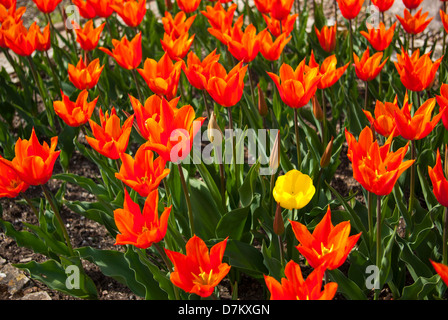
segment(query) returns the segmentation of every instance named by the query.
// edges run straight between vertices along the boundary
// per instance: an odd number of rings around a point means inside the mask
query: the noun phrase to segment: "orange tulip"
[[[436,98],[430,98],[424,102],[411,117],[411,106],[404,108],[401,110],[395,110],[395,120],[398,132],[404,139],[411,140],[419,140],[425,138],[434,128],[440,120],[444,113],[445,109],[442,110],[431,119],[431,115],[436,105]]]
[[[1,23],[0,28],[0,47],[5,49],[9,49],[8,45],[6,43],[6,37],[5,35],[10,27],[18,25],[16,24],[12,18],[8,17]]]
[[[283,51],[284,47],[288,44],[292,37],[287,37],[287,34],[285,33],[282,34],[273,41],[268,29],[265,29],[259,34],[260,52],[264,58],[270,61],[277,61],[280,57]]]
[[[129,154],[125,153],[120,156],[122,163],[120,171],[115,174],[116,178],[120,180],[138,193],[141,197],[147,197],[152,191],[157,190],[160,183],[169,173],[171,169],[165,168],[166,161],[161,157],[157,157],[154,161],[154,155],[151,150],[147,150],[144,144],[140,146],[135,155],[135,159]]]
[[[174,266],[174,272],[171,273],[170,278],[172,283],[186,292],[196,294],[202,297],[208,297],[212,294],[214,289],[228,273],[231,267],[226,263],[222,262],[228,238],[216,244],[210,249],[210,253],[204,241],[195,235],[186,243],[186,255],[166,249],[164,250]]]
[[[226,11],[223,7],[220,2],[217,2],[214,7],[208,6],[206,7],[206,11],[200,11],[208,20],[212,28],[224,33],[231,29],[233,22],[234,14],[237,8],[237,4],[232,4]]]
[[[70,101],[69,97],[62,92],[61,93],[62,97],[62,101],[54,101],[53,105],[55,113],[68,125],[72,127],[78,127],[86,123],[90,118],[95,108],[98,98],[98,97],[91,102],[87,102],[88,94],[88,90],[83,90],[78,96],[75,102]]]
[[[378,141],[374,140],[372,131],[369,127],[365,127],[361,132],[357,142],[352,134],[345,130],[345,134],[348,145],[348,149],[347,156],[352,163],[353,173],[353,177],[368,191],[380,196],[387,195],[391,193],[396,182],[402,173],[414,163],[414,160],[403,161],[409,146],[409,141],[406,145],[395,152],[391,152],[390,148],[392,141],[392,136],[390,136],[384,145],[380,147]]]
[[[359,79],[366,81],[370,81],[376,78],[381,71],[388,59],[387,57],[382,63],[381,61],[383,54],[382,52],[378,52],[371,56],[370,55],[369,48],[367,47],[362,56],[360,61],[358,56],[354,53],[354,61],[355,71]]]
[[[219,61],[220,55],[216,53],[216,49],[213,51],[201,61],[193,51],[190,51],[187,57],[187,63],[182,65],[182,69],[184,72],[190,84],[194,87],[200,90],[206,90],[208,80],[210,76],[210,70],[213,63]]]
[[[263,14],[268,14],[270,13],[272,9],[273,1],[271,0],[254,0],[254,3],[258,11]]]
[[[190,49],[195,37],[193,34],[190,38],[188,33],[184,33],[178,38],[173,35],[171,35],[164,33],[163,39],[160,40],[163,50],[169,55],[170,59],[177,61],[183,59],[186,55]]]
[[[116,237],[115,245],[132,245],[143,250],[149,248],[152,244],[160,242],[165,236],[167,231],[168,221],[172,206],[164,208],[163,212],[159,218],[158,209],[159,199],[158,190],[153,190],[148,196],[145,201],[144,207],[142,212],[139,205],[133,201],[125,188],[125,197],[123,207],[114,211],[114,217],[115,223],[120,233]]]
[[[187,20],[186,12],[180,11],[173,17],[170,12],[165,12],[165,16],[162,17],[162,21],[165,33],[166,33],[177,38],[186,33],[188,33],[190,28],[196,17],[196,15],[191,16]]]
[[[404,5],[410,10],[415,9],[421,4],[423,0],[402,0]]]
[[[9,24],[9,27],[3,30],[3,39],[6,46],[18,55],[25,56],[30,56],[36,49],[37,51],[38,41],[36,33],[37,25],[34,21],[28,30],[24,25],[23,27],[23,20],[20,20],[18,24]]]
[[[151,118],[158,123],[160,120],[162,109],[162,98],[157,95],[151,95],[145,102],[144,107],[139,100],[131,96],[129,96],[134,113],[138,131],[141,136],[146,140],[150,140],[150,132],[147,126],[147,119]],[[168,102],[175,115],[178,110],[176,105],[180,99],[180,96]]]
[[[299,242],[297,248],[301,254],[305,257],[307,261],[313,268],[317,268],[323,266],[330,270],[336,269],[344,263],[348,255],[355,245],[362,233],[350,236],[349,237],[351,228],[350,221],[344,221],[333,227],[331,220],[331,211],[329,206],[326,214],[314,229],[312,235],[308,230],[306,226],[296,221],[290,221],[295,236]]]
[[[50,146],[44,141],[42,145],[40,144],[33,128],[31,136],[29,140],[19,138],[15,145],[15,157],[10,161],[0,157],[0,160],[14,170],[22,181],[29,185],[36,186],[47,183],[52,176],[54,165],[61,151],[55,151],[58,140],[57,136],[51,138],[51,142]]]
[[[92,131],[93,137],[86,136],[86,139],[90,146],[99,153],[108,158],[115,160],[120,158],[120,155],[126,152],[132,127],[134,116],[132,115],[126,119],[122,127],[120,127],[120,119],[117,115],[114,107],[113,106],[110,115],[107,110],[105,116],[102,110],[99,111],[100,121],[100,126],[91,119],[88,120]]]
[[[448,286],[448,266],[441,263],[437,263],[431,260],[430,261],[437,273],[441,278],[446,285]]]
[[[210,68],[210,75],[206,89],[214,101],[220,105],[226,107],[231,107],[237,104],[241,99],[245,85],[244,80],[248,66],[247,65],[243,66],[243,62],[239,62],[231,71],[227,72],[223,66],[218,62],[214,62]]]
[[[147,58],[142,69],[136,69],[143,78],[153,93],[158,95],[165,96],[167,100],[172,100],[176,95],[182,67],[183,61],[178,61],[174,63],[166,52],[159,61],[153,59]]]
[[[98,58],[90,62],[87,67],[81,57],[79,61],[76,66],[69,64],[68,67],[68,71],[69,79],[76,88],[80,90],[88,89],[89,90],[95,87],[98,82],[104,66],[100,66],[100,62]]]
[[[375,132],[385,137],[389,137],[391,134],[394,137],[398,136],[399,134],[398,130],[396,130],[395,111],[400,109],[397,100],[396,96],[393,103],[389,102],[384,103],[378,100],[377,99],[374,110],[375,119],[369,110],[363,110],[363,111],[371,125],[375,130]],[[404,103],[402,108],[409,108],[408,99],[406,94]]]
[[[40,12],[41,11],[43,13],[49,13],[53,12],[62,0],[33,0]]]
[[[318,267],[311,272],[304,281],[300,265],[292,260],[285,265],[285,278],[281,279],[281,283],[274,278],[273,277],[264,275],[265,282],[267,287],[270,292],[270,300],[332,300],[336,294],[338,286],[336,282],[326,283],[322,289],[325,267]]]
[[[16,9],[16,4],[15,2],[8,8],[0,3],[0,24],[4,23],[6,19],[11,19],[15,22],[13,23],[18,23],[22,18],[22,17],[26,11],[26,7],[20,7]]]
[[[28,189],[29,185],[20,179],[20,178],[14,169],[9,165],[1,160],[2,158],[0,155],[0,172],[2,173],[0,176],[0,199],[5,197],[9,198],[13,198],[17,197],[20,193],[24,192]]]
[[[368,32],[364,31],[360,31],[360,34],[364,36],[369,42],[373,48],[377,51],[383,51],[388,48],[393,39],[395,27],[396,27],[396,22],[388,29],[386,29],[384,23],[380,22],[378,29],[374,28],[368,28]]]
[[[156,117],[148,118],[145,122],[148,133],[148,140],[146,143],[146,148],[156,152],[166,161],[170,161],[174,163],[179,163],[186,158],[189,154],[193,145],[193,140],[195,136],[199,131],[205,119],[204,117],[199,117],[195,119],[195,112],[192,106],[186,105],[175,111],[172,106],[166,99],[162,99],[162,103],[158,120]]]
[[[280,21],[273,18],[271,14],[267,15],[263,13],[263,17],[266,23],[267,27],[271,33],[273,37],[278,37],[283,33],[285,33],[288,37],[293,30],[294,30],[295,26],[295,22],[298,16],[298,14],[289,15],[284,19]]]
[[[446,13],[445,13],[441,8],[439,12],[440,14],[441,19],[445,32],[447,32],[448,34],[448,14]]]
[[[121,17],[121,18],[127,26],[132,27],[136,27],[140,25],[144,18],[146,14],[147,9],[146,8],[146,0],[127,0],[123,1],[116,1],[109,6]]]
[[[179,8],[182,11],[186,13],[190,13],[196,11],[198,8],[201,2],[201,0],[176,0]]]
[[[400,22],[405,31],[410,34],[418,34],[424,31],[434,17],[432,17],[427,20],[426,19],[429,13],[430,12],[427,12],[422,15],[421,16],[422,10],[421,8],[413,17],[412,14],[406,9],[404,9],[404,17],[402,17],[398,15],[396,15],[397,18]]]
[[[336,43],[337,26],[336,24],[334,25],[329,27],[325,25],[320,31],[318,30],[316,26],[315,27],[315,32],[319,42],[322,49],[329,53],[333,51],[335,49]]]
[[[114,13],[114,11],[111,6],[112,4],[115,0],[87,0],[91,7],[93,7],[95,11],[97,16],[104,18],[108,18],[110,16]]]
[[[431,86],[443,57],[440,58],[433,63],[430,57],[430,53],[420,56],[420,51],[418,48],[410,57],[406,51],[402,48],[401,54],[397,54],[397,61],[394,63],[397,70],[400,75],[400,80],[407,89],[413,91],[421,91],[425,90]]]
[[[225,38],[229,52],[234,56],[237,61],[242,61],[246,63],[253,61],[259,53],[259,38],[256,34],[257,31],[254,25],[250,24],[246,28],[243,33],[241,26],[237,26],[233,33],[231,35],[224,34],[223,37]]]
[[[340,10],[342,15],[348,20],[351,20],[357,17],[363,5],[364,1],[365,0],[337,0],[338,4]]]
[[[272,17],[276,19],[281,21],[288,17],[290,14],[294,0],[272,0],[272,5],[270,13],[271,13]]]
[[[321,77],[320,81],[317,86],[320,89],[324,89],[333,86],[337,82],[347,69],[349,65],[348,63],[340,68],[337,68],[337,59],[335,55],[330,56],[326,58],[323,62],[321,66],[315,61],[314,54],[312,50],[309,65],[310,68],[319,68],[319,73]]]
[[[40,29],[35,22],[30,27],[30,32],[35,32],[35,36],[36,50],[41,51],[47,51],[49,50],[51,46],[50,30],[50,26],[49,22],[43,30],[43,32],[42,33]]]
[[[73,4],[76,6],[79,11],[79,14],[84,18],[88,20],[95,18],[97,15],[94,7],[90,4],[88,0],[72,0]]]
[[[444,169],[442,166],[441,158],[439,149],[437,150],[436,162],[434,167],[428,166],[428,170],[429,176],[431,180],[433,188],[433,192],[438,202],[444,207],[448,207],[448,181],[444,173]]]
[[[384,12],[390,9],[394,3],[394,0],[372,0],[372,4],[376,6],[379,10],[380,12]]]
[[[112,43],[115,48],[111,51],[108,49],[101,47],[99,49],[114,58],[121,67],[125,69],[132,70],[137,68],[140,64],[142,60],[142,47],[141,42],[142,36],[140,31],[131,41],[128,40],[126,36],[125,36],[119,41],[115,39],[112,39]]]
[[[306,105],[314,94],[321,79],[321,75],[319,75],[319,68],[311,68],[305,65],[305,59],[299,63],[295,71],[290,65],[283,63],[280,68],[280,76],[267,71],[268,74],[274,82],[280,94],[282,101],[291,108],[300,108]]]
[[[74,28],[77,36],[77,41],[80,45],[82,49],[86,51],[90,51],[94,50],[97,46],[102,32],[104,28],[106,23],[102,23],[99,27],[95,28],[93,26],[93,20],[88,20],[85,24],[83,28]]]
[[[440,87],[440,95],[436,95],[436,100],[439,106],[440,110],[446,109],[448,106],[448,84],[442,84]],[[443,111],[442,122],[447,131],[448,129],[448,113],[447,111]]]
[[[4,6],[6,9],[10,9],[13,5],[16,5],[17,0],[0,0],[0,4]]]

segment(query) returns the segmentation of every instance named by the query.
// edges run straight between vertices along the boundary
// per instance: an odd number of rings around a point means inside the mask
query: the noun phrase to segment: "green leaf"
[[[430,277],[419,277],[411,286],[407,286],[403,289],[403,293],[400,300],[428,300],[430,295],[431,291],[435,290],[438,283],[440,279],[437,274]]]
[[[368,300],[364,293],[353,281],[349,279],[338,269],[333,270],[327,270],[329,275],[330,279],[338,284],[338,291],[342,293],[346,297],[351,300]]]
[[[250,213],[250,207],[245,207],[241,208],[238,208],[227,213],[220,219],[216,228],[216,233],[217,237],[222,238],[230,237],[230,239],[241,240],[242,237],[245,230],[246,223]]]
[[[252,202],[254,197],[255,189],[255,183],[259,175],[260,162],[258,160],[249,170],[249,171],[242,184],[238,191],[239,191],[240,200],[243,207],[245,207],[249,206]]]
[[[226,248],[224,256],[229,257],[229,262],[232,267],[242,269],[246,273],[256,278],[262,278],[263,274],[267,274],[268,270],[264,264],[264,260],[263,256],[260,251],[253,246],[249,244],[235,240],[229,239],[227,242]]]

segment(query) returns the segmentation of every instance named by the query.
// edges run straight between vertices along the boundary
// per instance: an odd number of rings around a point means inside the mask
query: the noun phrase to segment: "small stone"
[[[20,300],[52,300],[48,293],[44,291],[37,291],[39,292],[35,292],[24,295]]]
[[[0,277],[0,284],[6,285],[8,288],[8,292],[13,295],[19,291],[28,283],[30,279],[19,269],[14,267],[10,264],[6,264],[0,271],[2,273],[6,275],[5,277]]]

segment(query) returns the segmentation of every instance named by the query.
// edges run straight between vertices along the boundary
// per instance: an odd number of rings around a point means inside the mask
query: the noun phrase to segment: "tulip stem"
[[[235,169],[235,173],[236,189],[239,189],[239,168],[237,164],[236,145],[236,138],[233,131],[233,123],[232,112],[231,107],[227,107],[228,114],[229,120],[229,126],[232,136],[233,140],[232,144],[233,152],[233,160]]]
[[[377,267],[380,272],[382,261],[381,257],[381,250],[382,246],[381,239],[381,196],[377,195],[377,212],[376,223],[377,227],[376,236],[376,261]],[[375,297],[377,298],[380,292],[381,288],[379,288],[375,293]]]
[[[224,166],[221,159],[220,164],[219,162],[219,166],[221,185],[221,191],[222,205],[224,209],[226,206],[225,189],[226,191],[225,184],[225,177]]]
[[[48,52],[49,51],[45,51],[45,55],[47,62],[50,67],[52,74],[53,78],[53,82],[55,86],[55,89],[58,95],[62,94],[61,93],[61,87],[59,78],[56,72],[53,64],[50,59]]]
[[[352,65],[353,61],[353,34],[352,25],[352,21],[353,20],[349,19],[350,42],[350,62]]]
[[[144,103],[143,99],[142,98],[141,88],[137,78],[135,69],[131,69],[132,73],[138,94],[139,99],[142,104]]]
[[[447,245],[448,239],[448,207],[445,207],[444,211],[443,222],[444,225],[443,230],[443,251],[442,262],[445,266],[446,265],[448,264],[448,247],[447,249],[448,243]]]
[[[373,193],[369,191],[368,194],[368,220],[370,237],[372,237],[371,240],[373,243],[373,225],[374,227],[373,220]]]
[[[299,130],[298,123],[298,110],[296,107],[294,110],[294,118],[295,132],[297,157],[297,164],[298,162],[297,170],[301,171],[301,163],[300,144]]]
[[[181,182],[185,197],[187,203],[189,220],[190,224],[191,236],[193,237],[195,234],[194,224],[192,207],[187,185],[185,179],[183,172],[183,168],[180,162],[178,164],[178,168]]]
[[[368,85],[368,81],[365,81],[365,109],[366,111],[368,110],[369,98],[368,100],[369,96]]]
[[[210,108],[208,102],[207,103],[207,98],[205,92],[205,90],[200,90],[202,91],[202,95],[204,102],[205,107],[207,112],[208,118],[210,121],[211,115]]]
[[[20,194],[31,208],[36,216],[36,217],[39,223],[39,214],[37,210],[30,199],[26,196],[24,192],[20,192]]]
[[[249,67],[248,66],[248,71],[250,86],[252,98],[255,108],[257,105],[255,97],[254,88],[254,84],[252,78],[251,72],[251,68]]]
[[[46,198],[52,208],[55,215],[61,228],[68,248],[71,256],[74,256],[73,248],[66,228],[61,217],[58,209],[54,202],[51,194],[46,185],[42,184],[41,186],[45,195]]]
[[[327,124],[326,107],[325,94],[324,89],[321,90],[322,98],[322,103],[321,101],[322,107],[322,114],[323,112],[322,125],[323,129],[322,136],[322,142],[324,149],[327,144]]]
[[[415,195],[415,161],[414,162],[409,170],[411,170],[410,175],[410,193],[409,208],[409,212],[412,216],[413,214],[413,207]],[[415,140],[411,140],[411,159],[416,161],[416,153]]]

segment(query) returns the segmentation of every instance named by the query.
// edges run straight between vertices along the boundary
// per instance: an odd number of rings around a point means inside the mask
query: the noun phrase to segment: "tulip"
[[[428,89],[432,84],[435,78],[435,76],[443,58],[442,57],[433,62],[430,57],[430,53],[420,56],[420,49],[415,50],[411,56],[402,48],[401,54],[397,54],[397,61],[394,63],[397,70],[400,75],[400,79],[404,86],[409,90],[419,92]]]
[[[188,33],[190,28],[196,17],[196,15],[191,16],[187,19],[185,12],[180,11],[173,17],[170,12],[165,12],[165,16],[162,19],[163,26],[166,33],[177,38],[186,33]]]
[[[304,174],[297,170],[294,169],[289,171],[284,175],[277,178],[273,191],[274,198],[283,208],[291,210],[294,209],[300,209],[306,206],[310,202],[314,195],[316,190],[311,179],[308,175]]]
[[[31,136],[29,140],[19,138],[15,145],[15,157],[10,161],[0,157],[0,160],[11,168],[14,169],[20,179],[28,185],[36,186],[45,184],[52,177],[54,165],[61,151],[55,151],[58,140],[57,136],[51,138],[51,142],[50,146],[45,142],[40,144],[33,127]]]
[[[436,98],[430,98],[423,103],[411,117],[411,105],[400,110],[400,109],[394,111],[395,117],[394,115],[397,130],[404,139],[411,140],[420,140],[426,137],[434,128],[443,116],[445,109],[441,111],[431,119],[431,115],[436,105]]]
[[[280,68],[280,77],[270,72],[267,72],[276,85],[282,100],[285,104],[292,108],[300,108],[306,105],[314,94],[321,79],[318,68],[309,68],[305,63],[305,59],[299,63],[295,71],[290,65],[283,63]]]
[[[396,96],[393,102],[382,102],[377,99],[374,110],[375,119],[371,112],[367,110],[363,110],[363,111],[371,125],[374,128],[375,132],[387,138],[391,135],[394,137],[398,136],[399,134],[398,130],[396,130],[395,111],[400,109],[397,100]],[[408,99],[406,94],[404,103],[402,108],[409,108]]]
[[[294,0],[272,0],[272,5],[270,13],[271,13],[272,17],[279,21],[283,20],[288,17],[291,11]]]
[[[78,127],[86,123],[90,118],[95,108],[98,98],[98,97],[91,102],[87,102],[88,94],[88,90],[83,90],[78,96],[75,102],[70,101],[69,97],[62,92],[61,93],[62,97],[62,101],[54,101],[53,104],[55,113],[69,126],[74,127]]]
[[[359,182],[366,190],[380,196],[387,195],[391,193],[394,186],[401,174],[413,164],[414,160],[403,161],[409,146],[409,141],[406,145],[395,152],[391,152],[390,148],[392,140],[392,136],[390,136],[384,145],[380,147],[377,141],[373,139],[373,133],[369,127],[366,127],[361,131],[358,142],[346,129],[345,134],[348,145],[347,156],[352,163],[353,171],[353,178]]]
[[[210,70],[213,63],[219,61],[220,55],[216,53],[216,48],[207,56],[201,61],[193,51],[188,52],[187,60],[186,64],[181,65],[184,72],[190,84],[194,87],[200,90],[206,90],[207,83],[210,76]]]
[[[12,6],[16,5],[17,0],[0,0],[0,4],[4,6],[6,9],[10,9]]]
[[[75,28],[75,32],[77,36],[76,40],[84,51],[91,51],[95,49],[98,45],[100,38],[102,32],[104,28],[106,23],[102,23],[99,27],[95,28],[93,26],[93,20],[88,20],[83,28]]]
[[[448,286],[448,267],[446,264],[438,263],[435,262],[431,260],[430,261],[437,273],[441,278],[446,285]]]
[[[166,52],[159,61],[153,59],[147,58],[142,69],[136,69],[143,78],[153,93],[164,97],[169,100],[172,100],[176,95],[180,78],[183,61],[178,61],[174,63],[169,56]]]
[[[15,3],[9,7],[8,8],[0,3],[0,24],[3,24],[6,20],[7,19],[12,19],[16,25],[21,20],[26,11],[26,7],[19,7],[16,11],[16,3]]]
[[[109,6],[121,17],[121,18],[127,26],[132,27],[136,27],[140,25],[144,18],[146,14],[147,9],[146,8],[146,0],[128,0],[124,1],[117,1]]]
[[[163,50],[167,53],[171,60],[179,61],[185,57],[190,49],[196,35],[192,35],[190,38],[188,33],[183,34],[177,38],[170,34],[164,33],[163,39],[160,40]]]
[[[36,22],[33,22],[32,26],[28,30],[23,24],[23,19],[17,24],[11,24],[7,29],[3,31],[3,39],[7,47],[18,55],[23,56],[30,56],[37,48],[37,39],[35,25],[36,27]]]
[[[266,29],[259,33],[260,52],[264,58],[270,61],[277,61],[280,57],[283,51],[284,47],[288,44],[292,37],[287,37],[286,33],[282,34],[273,41],[268,29]]]
[[[321,168],[325,168],[329,165],[331,160],[332,154],[333,145],[334,137],[331,137],[330,141],[326,147],[326,148],[321,158],[320,163]]]
[[[243,34],[242,28],[244,23],[244,16],[240,15],[233,25],[234,26],[230,25],[229,28],[225,28],[224,30],[213,28],[208,28],[209,33],[220,41],[224,46],[228,46],[230,40],[234,39],[233,38],[237,39],[241,39]]]
[[[264,14],[262,15],[264,19],[268,29],[271,33],[273,37],[278,37],[283,33],[285,33],[287,37],[288,36],[289,36],[294,29],[295,27],[295,22],[298,16],[298,14],[289,15],[284,19],[280,21],[273,18],[271,14],[268,15]]]
[[[94,7],[90,4],[88,0],[72,0],[73,4],[76,6],[78,10],[80,15],[85,19],[89,20],[94,19],[97,15]]]
[[[360,34],[364,36],[369,42],[372,47],[377,51],[383,51],[388,48],[393,38],[396,25],[395,23],[388,29],[386,29],[384,23],[380,22],[378,29],[374,28],[368,28],[368,32],[364,31],[360,31]]]
[[[214,101],[220,105],[226,107],[231,107],[237,104],[240,100],[242,96],[244,88],[244,78],[248,67],[247,65],[243,66],[243,62],[239,62],[234,68],[227,73],[224,67],[218,62],[214,62],[210,68],[210,75],[206,89]]]
[[[337,68],[337,60],[335,55],[331,55],[324,60],[321,66],[315,61],[314,54],[312,50],[309,65],[310,68],[319,68],[319,75],[321,76],[320,81],[317,86],[318,88],[323,90],[332,86],[337,82],[347,69],[349,65],[348,63],[341,67]]]
[[[424,31],[431,21],[432,21],[433,17],[426,20],[427,16],[428,16],[429,12],[427,12],[422,15],[421,16],[422,10],[421,8],[414,16],[405,8],[403,17],[396,15],[397,18],[406,32],[413,35],[418,34]]]
[[[329,27],[325,25],[320,31],[319,31],[315,25],[314,29],[315,27],[315,32],[321,47],[325,51],[329,53],[333,51],[335,49],[336,45],[337,24],[334,25]]]
[[[30,32],[35,32],[36,50],[43,52],[49,50],[51,46],[50,29],[50,25],[48,22],[47,26],[43,29],[42,33],[40,29],[35,22],[30,27]]]
[[[237,61],[241,61],[245,63],[249,63],[255,59],[259,52],[260,44],[259,36],[255,35],[257,31],[254,25],[250,24],[243,32],[239,27],[238,32],[234,32],[231,36],[224,34],[229,52],[234,56]]]
[[[125,35],[120,41],[112,38],[112,43],[115,48],[111,51],[105,48],[101,47],[99,49],[115,59],[120,66],[125,69],[131,70],[135,69],[140,65],[142,58],[141,32],[140,31],[130,42]]]
[[[209,251],[204,241],[195,235],[186,243],[186,255],[166,249],[164,250],[174,266],[174,271],[170,275],[170,279],[172,283],[186,292],[195,294],[205,298],[210,296],[215,288],[228,273],[231,267],[226,263],[222,262],[227,242],[227,238],[213,246]]]
[[[104,66],[99,66],[100,62],[98,58],[90,62],[87,67],[81,57],[76,66],[69,64],[68,67],[68,71],[69,79],[72,83],[77,89],[82,90],[86,89],[89,90],[95,87],[98,82]]]
[[[337,0],[338,4],[340,10],[342,15],[348,20],[351,20],[357,17],[363,5],[364,1],[365,0]]]
[[[367,48],[362,55],[361,59],[354,53],[354,61],[355,71],[359,79],[360,79],[366,82],[370,81],[376,78],[381,71],[388,59],[387,57],[382,63],[381,60],[383,57],[383,52],[378,52],[371,56],[370,55],[369,48]]]
[[[226,11],[223,7],[220,2],[217,2],[214,7],[207,6],[205,11],[200,12],[207,18],[213,29],[215,29],[223,33],[227,32],[232,26],[233,22],[234,14],[237,8],[237,4],[232,4]]]
[[[448,106],[448,84],[442,84],[440,87],[440,95],[436,95],[436,100],[440,108],[440,110],[446,109]],[[444,126],[447,131],[448,129],[448,112],[444,111],[443,113],[442,120]]]
[[[46,14],[53,12],[62,0],[33,0],[40,12],[41,11],[43,13],[48,13]]]
[[[388,10],[393,6],[394,2],[394,0],[372,0],[372,4],[376,6],[379,10],[380,12],[384,12]]]
[[[87,0],[88,3],[93,7],[95,11],[97,16],[104,18],[108,18],[110,16],[114,13],[114,11],[111,6],[112,4],[115,0]]]
[[[176,0],[180,10],[186,13],[191,13],[197,10],[201,2],[201,0]]]
[[[355,245],[362,234],[360,233],[350,236],[350,232],[351,228],[350,221],[344,221],[335,226],[331,223],[331,208],[328,206],[327,212],[320,222],[317,224],[312,233],[309,232],[306,226],[296,221],[290,221],[295,236],[299,242],[297,248],[301,254],[305,257],[307,261],[313,268],[317,268],[323,266],[330,270],[339,268],[345,261],[348,255]]]
[[[254,0],[254,3],[258,11],[263,14],[268,14],[271,12],[272,6],[272,0]]]
[[[434,167],[428,166],[428,172],[432,183],[433,189],[434,194],[438,202],[444,207],[448,207],[448,181],[444,173],[444,169],[442,166],[441,158],[439,149],[437,151],[436,162]]]
[[[162,98],[157,95],[151,95],[145,102],[144,107],[135,97],[129,96],[134,113],[138,131],[145,140],[149,140],[150,136],[150,132],[147,126],[147,120],[150,118],[154,119],[154,121],[159,122],[160,120],[162,109]],[[177,104],[180,98],[179,97],[167,102],[175,115],[178,111]]]
[[[441,19],[445,32],[448,32],[448,14],[446,13],[441,9],[439,10],[441,11],[439,11]]]
[[[170,161],[174,163],[179,163],[187,157],[191,150],[193,143],[194,136],[198,133],[205,119],[204,117],[199,117],[195,119],[195,112],[192,106],[186,105],[180,108],[175,112],[166,99],[163,98],[158,120],[153,117],[146,120],[146,127],[148,131],[148,140],[146,143],[146,148],[156,152],[166,161]]]
[[[107,110],[104,115],[103,112],[100,108],[99,114],[100,118],[100,124],[95,123],[92,119],[88,120],[92,131],[93,137],[86,136],[86,139],[90,146],[99,153],[106,157],[114,160],[119,159],[121,154],[125,152],[127,148],[132,127],[134,116],[132,115],[125,120],[123,126],[120,126],[120,119],[117,115],[114,107],[112,107],[111,114]]]
[[[418,8],[418,7],[422,2],[424,0],[402,0],[404,5],[406,6],[406,8],[410,10]]]
[[[270,300],[332,300],[336,294],[338,286],[336,282],[325,283],[322,291],[323,280],[325,269],[324,267],[320,267],[312,271],[304,281],[300,265],[292,260],[285,265],[285,277],[279,282],[273,277],[264,275],[265,282],[270,294]]]
[[[146,249],[159,242],[165,237],[168,224],[168,220],[172,206],[164,208],[163,212],[159,218],[158,211],[159,197],[157,189],[150,192],[145,201],[144,207],[142,212],[139,205],[133,201],[125,188],[125,197],[123,207],[114,211],[114,217],[115,223],[120,233],[116,237],[116,241],[114,245],[132,245],[141,249]]]
[[[15,170],[9,165],[1,160],[2,158],[0,155],[0,172],[2,173],[0,176],[0,199],[5,197],[10,198],[14,198],[24,192],[28,189],[29,185],[22,180],[20,178]]]

